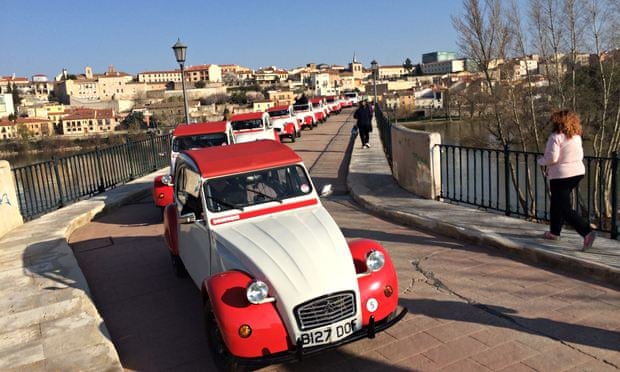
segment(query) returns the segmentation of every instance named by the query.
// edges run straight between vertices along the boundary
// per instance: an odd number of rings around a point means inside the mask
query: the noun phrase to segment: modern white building
[[[432,75],[454,73],[465,71],[465,59],[456,59],[454,60],[442,61],[427,63],[421,65],[421,69],[423,74]]]
[[[0,94],[0,119],[5,118],[13,114],[15,114],[14,109],[14,105],[13,101],[12,94]]]

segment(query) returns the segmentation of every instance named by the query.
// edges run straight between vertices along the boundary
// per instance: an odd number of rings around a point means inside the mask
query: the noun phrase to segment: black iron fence
[[[444,199],[502,212],[506,214],[542,221],[548,221],[550,204],[548,183],[541,167],[536,163],[540,153],[509,150],[508,146],[503,149],[493,149],[448,145],[438,145],[440,152],[441,176],[441,188],[440,197]],[[586,173],[578,188],[573,195],[573,204],[581,215],[589,219],[596,229],[611,233],[612,238],[617,238],[617,221],[618,207],[617,203],[618,157],[605,158],[588,156],[584,159]]]
[[[548,221],[550,204],[548,182],[537,162],[540,153],[511,150],[507,147],[500,149],[479,148],[450,145],[438,145],[440,154],[441,187],[440,198],[447,200],[501,212],[510,216],[516,216],[539,221]],[[586,175],[573,195],[573,203],[579,213],[590,221],[593,226],[600,231],[608,232],[615,240],[618,236],[618,166],[620,158],[616,155],[610,158],[585,156]],[[392,158],[391,128],[392,124],[377,104],[375,112],[376,121],[385,154],[391,166]]]
[[[22,215],[25,220],[30,220],[50,211],[60,208],[67,204],[102,192],[169,165],[169,158],[171,134],[159,136],[151,136],[144,140],[135,141],[64,157],[52,158],[51,160],[18,167],[12,169],[16,185],[16,190]]]
[[[392,154],[391,131],[392,124],[390,121],[383,113],[379,105],[375,105],[375,118],[377,127],[383,147],[384,152],[389,163],[391,168],[392,164]]]

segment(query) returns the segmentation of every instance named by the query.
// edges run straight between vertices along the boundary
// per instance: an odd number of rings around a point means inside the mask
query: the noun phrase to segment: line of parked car
[[[348,242],[319,199],[331,194],[330,184],[317,191],[299,155],[278,140],[282,137],[297,138],[304,126],[316,125],[322,115],[314,115],[315,103],[309,100],[307,111],[298,110],[293,106],[274,107],[266,112],[235,115],[230,121],[179,125],[172,136],[171,175],[156,179],[153,194],[157,205],[163,205],[164,235],[176,274],[190,277],[202,293],[207,341],[216,361],[221,368],[232,369],[242,366],[300,360],[305,356],[363,338],[374,338],[376,332],[389,328],[404,317],[406,310],[398,305],[398,284],[395,269],[388,252],[376,241],[359,239]],[[339,112],[342,106],[334,99],[330,113]],[[317,101],[317,109],[327,109],[329,100]]]

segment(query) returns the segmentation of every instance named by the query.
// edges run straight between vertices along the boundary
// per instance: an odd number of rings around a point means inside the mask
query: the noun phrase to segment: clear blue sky
[[[177,65],[171,47],[179,37],[189,47],[186,65],[235,63],[255,69],[271,65],[286,68],[302,66],[310,62],[347,65],[355,51],[358,60],[368,67],[373,58],[383,65],[400,64],[408,57],[415,63],[420,62],[422,53],[437,50],[457,51],[456,35],[451,23],[450,15],[461,13],[461,0],[361,0],[357,1],[327,0],[304,1],[262,0],[212,1],[206,0],[187,0],[178,2],[159,0],[92,1],[88,0],[0,0],[2,32],[0,38],[0,75],[30,76],[37,73],[45,73],[51,78],[65,68],[71,73],[82,73],[85,66],[91,66],[96,73],[104,72],[110,63],[121,71],[135,74],[141,71],[175,69]]]

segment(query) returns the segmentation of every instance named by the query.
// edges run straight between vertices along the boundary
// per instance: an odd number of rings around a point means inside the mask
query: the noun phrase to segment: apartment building
[[[261,84],[262,83],[274,83],[288,80],[288,72],[284,70],[276,68],[275,65],[267,68],[261,69],[254,73],[254,77],[257,83]]]
[[[5,118],[13,114],[15,114],[12,94],[4,93],[0,93],[0,119]]]
[[[186,68],[185,71],[186,77],[186,81],[192,82],[194,83],[199,81],[210,82],[215,83],[222,82],[222,73],[221,69],[218,65],[212,64],[203,64],[205,65],[191,66]]]
[[[139,83],[166,83],[170,82],[181,83],[181,75],[180,70],[171,70],[169,71],[147,71],[138,73],[137,77]]]
[[[421,65],[421,70],[423,74],[430,75],[438,75],[452,73],[456,73],[460,72],[465,71],[465,59],[453,59],[455,60],[440,61],[425,63]]]
[[[396,79],[406,74],[405,68],[401,65],[388,65],[384,66],[378,66],[378,75],[379,79]]]
[[[17,130],[17,126],[15,122],[4,119],[0,119],[0,139],[4,140],[17,138],[18,133]]]
[[[108,133],[120,129],[120,122],[115,112],[110,109],[101,110],[80,108],[68,112],[62,120],[63,135],[68,136],[82,136],[87,135]]]
[[[268,99],[274,103],[274,106],[282,106],[286,105],[287,106],[293,104],[295,100],[295,96],[294,92],[290,91],[267,91]]]
[[[14,75],[10,76],[0,76],[0,94],[8,93],[14,88],[21,92],[27,92],[30,88],[30,82],[28,78],[24,77],[18,77]]]
[[[257,100],[253,102],[253,111],[256,112],[263,112],[272,107],[275,107],[275,103],[273,101],[269,100]]]

